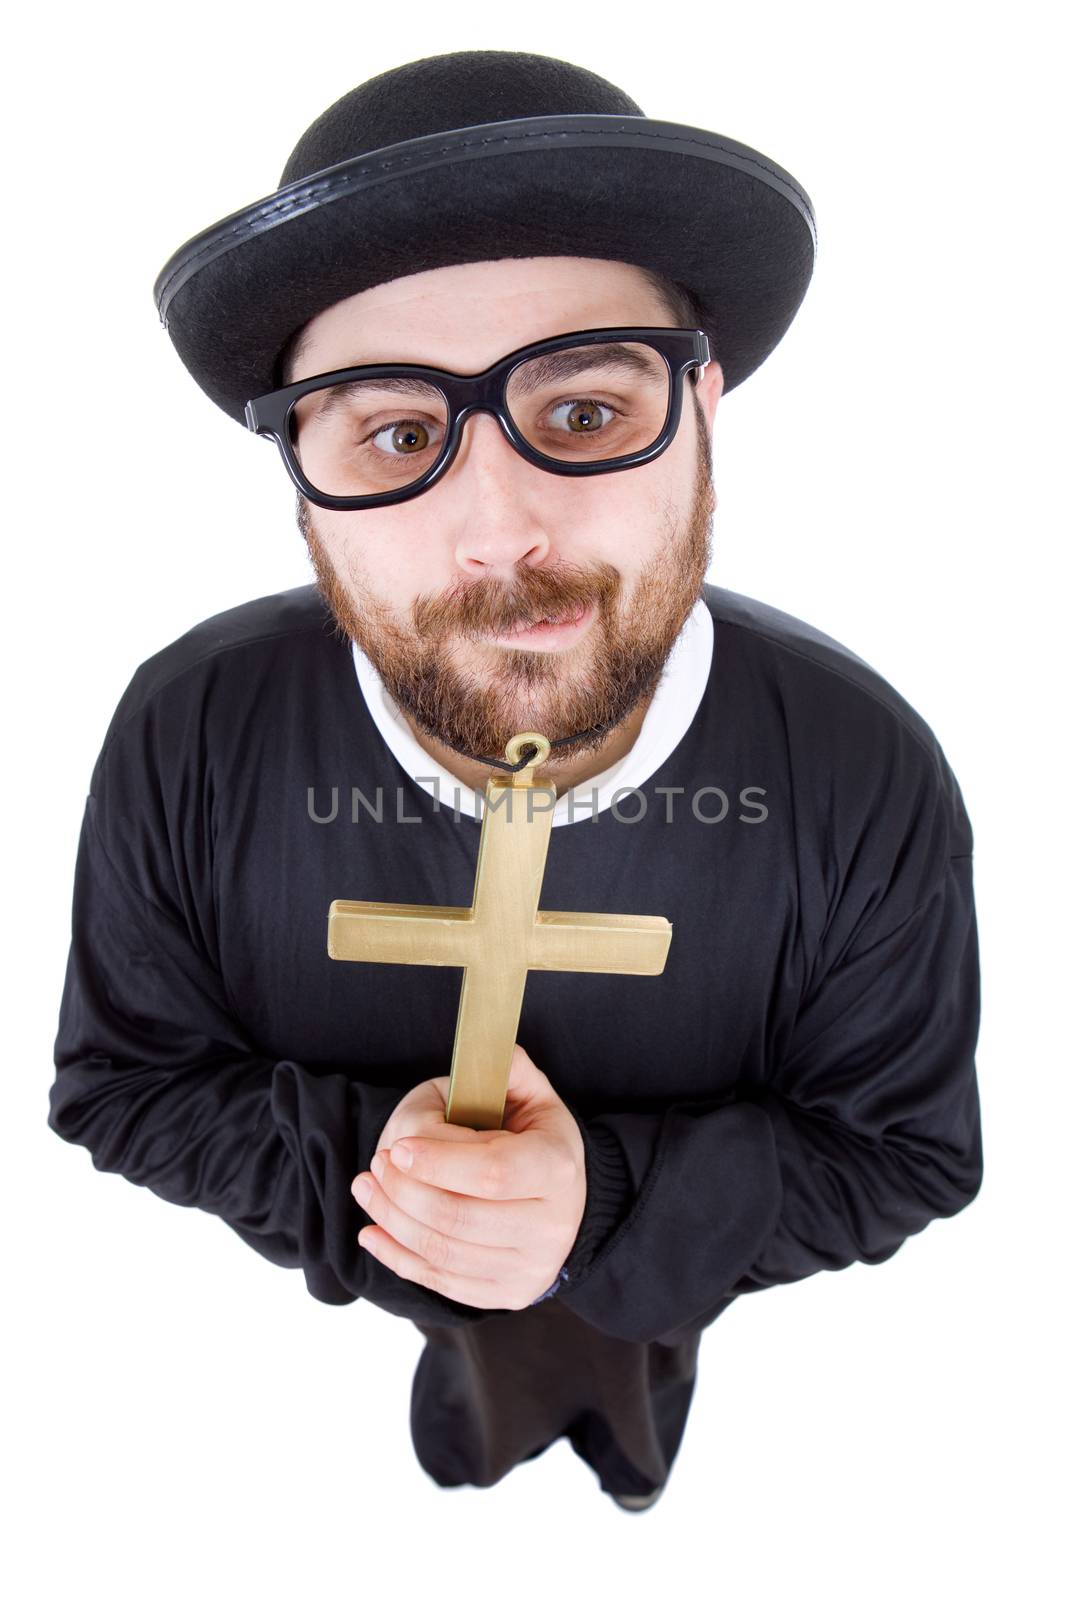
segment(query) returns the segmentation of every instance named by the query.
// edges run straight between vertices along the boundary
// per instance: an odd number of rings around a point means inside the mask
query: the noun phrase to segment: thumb
[[[504,1121],[516,1131],[523,1131],[515,1126],[516,1120],[527,1124],[537,1113],[558,1106],[560,1099],[547,1076],[533,1061],[523,1047],[516,1043],[509,1074]]]

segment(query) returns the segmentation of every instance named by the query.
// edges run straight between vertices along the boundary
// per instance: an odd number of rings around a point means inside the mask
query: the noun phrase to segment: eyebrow
[[[655,381],[662,381],[664,369],[662,358],[624,344],[607,344],[596,347],[572,348],[528,359],[519,370],[514,393],[522,395],[542,384],[568,378],[574,374],[595,371],[622,370]]]
[[[326,389],[325,398],[319,407],[317,414],[320,419],[331,415],[342,408],[345,402],[352,398],[353,391],[365,385],[372,387],[376,391],[413,395],[423,398],[436,398],[440,392],[435,385],[425,380],[401,377],[381,377],[363,380],[354,379],[341,382]],[[310,400],[315,396],[313,391],[306,399]]]
[[[652,382],[663,382],[664,364],[662,358],[649,351],[623,344],[604,344],[597,347],[572,348],[527,358],[519,368],[516,376],[510,381],[512,394],[522,396],[544,384],[563,380],[579,373],[621,370]],[[320,418],[327,417],[340,408],[350,396],[352,390],[365,384],[377,391],[433,398],[440,392],[433,383],[416,377],[383,376],[366,379],[349,379],[329,387],[318,412]]]

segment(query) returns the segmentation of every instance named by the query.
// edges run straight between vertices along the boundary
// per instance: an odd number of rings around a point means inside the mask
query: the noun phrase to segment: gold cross
[[[663,972],[673,925],[662,916],[545,911],[538,908],[557,792],[551,781],[534,787],[531,770],[545,759],[551,747],[544,735],[529,732],[515,736],[507,745],[506,760],[515,763],[532,743],[538,752],[521,771],[488,781],[471,907],[453,907],[336,900],[329,907],[327,950],[332,959],[464,967],[445,1120],[480,1130],[502,1127],[510,1071],[528,970],[539,970],[657,975]],[[546,795],[547,804],[534,806],[535,794]]]

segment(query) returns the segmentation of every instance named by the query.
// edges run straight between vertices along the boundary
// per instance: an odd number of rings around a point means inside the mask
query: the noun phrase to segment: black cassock
[[[661,976],[530,972],[517,1037],[575,1115],[586,1143],[588,1205],[558,1293],[522,1311],[472,1308],[399,1277],[355,1242],[369,1218],[350,1193],[396,1103],[414,1084],[449,1071],[462,971],[331,960],[326,953],[327,908],[334,898],[450,905],[470,904],[481,822],[430,796],[400,765],[371,718],[343,641],[313,584],[247,603],[203,622],[140,666],[117,706],[91,777],[76,861],[71,944],[59,1019],[48,1125],[110,1170],[172,1202],[213,1212],[273,1264],[302,1268],[309,1293],[330,1305],[364,1299],[419,1326],[427,1340],[413,1383],[411,1422],[418,1458],[438,1481],[486,1484],[564,1435],[611,1490],[640,1490],[665,1481],[685,1427],[701,1333],[737,1296],[859,1261],[881,1263],[932,1219],[959,1213],[981,1186],[982,1156],[975,1058],[981,997],[970,825],[958,784],[930,727],[877,672],[837,641],[777,609],[705,582],[702,601],[714,617],[714,656],[706,690],[686,732],[640,793],[552,832],[540,904],[548,909],[664,915],[674,930]]]

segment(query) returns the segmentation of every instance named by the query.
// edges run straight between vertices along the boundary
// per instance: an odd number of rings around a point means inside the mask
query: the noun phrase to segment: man
[[[275,441],[299,492],[298,515],[318,582],[211,617],[140,666],[115,713],[93,773],[80,844],[49,1124],[106,1170],[218,1215],[272,1263],[302,1268],[310,1293],[332,1305],[362,1297],[417,1324],[427,1339],[412,1388],[412,1432],[419,1460],[439,1484],[490,1484],[564,1435],[625,1509],[653,1504],[676,1457],[692,1397],[700,1334],[738,1295],[894,1253],[909,1235],[964,1208],[980,1187],[982,1162],[975,1070],[979,985],[969,820],[954,775],[922,718],[856,654],[795,618],[707,583],[713,503],[710,438],[718,402],[775,347],[803,298],[815,255],[810,201],[784,168],[720,136],[647,119],[629,96],[580,67],[523,53],[484,51],[429,58],[370,79],[323,114],[293,150],[278,193],[196,236],[160,274],[156,298],[181,357],[215,403]],[[543,733],[558,794],[540,904],[561,910],[661,914],[673,924],[668,963],[659,976],[530,972],[502,1129],[475,1131],[443,1118],[461,971],[327,959],[325,911],[337,896],[414,905],[470,904],[485,787],[516,733]]]

